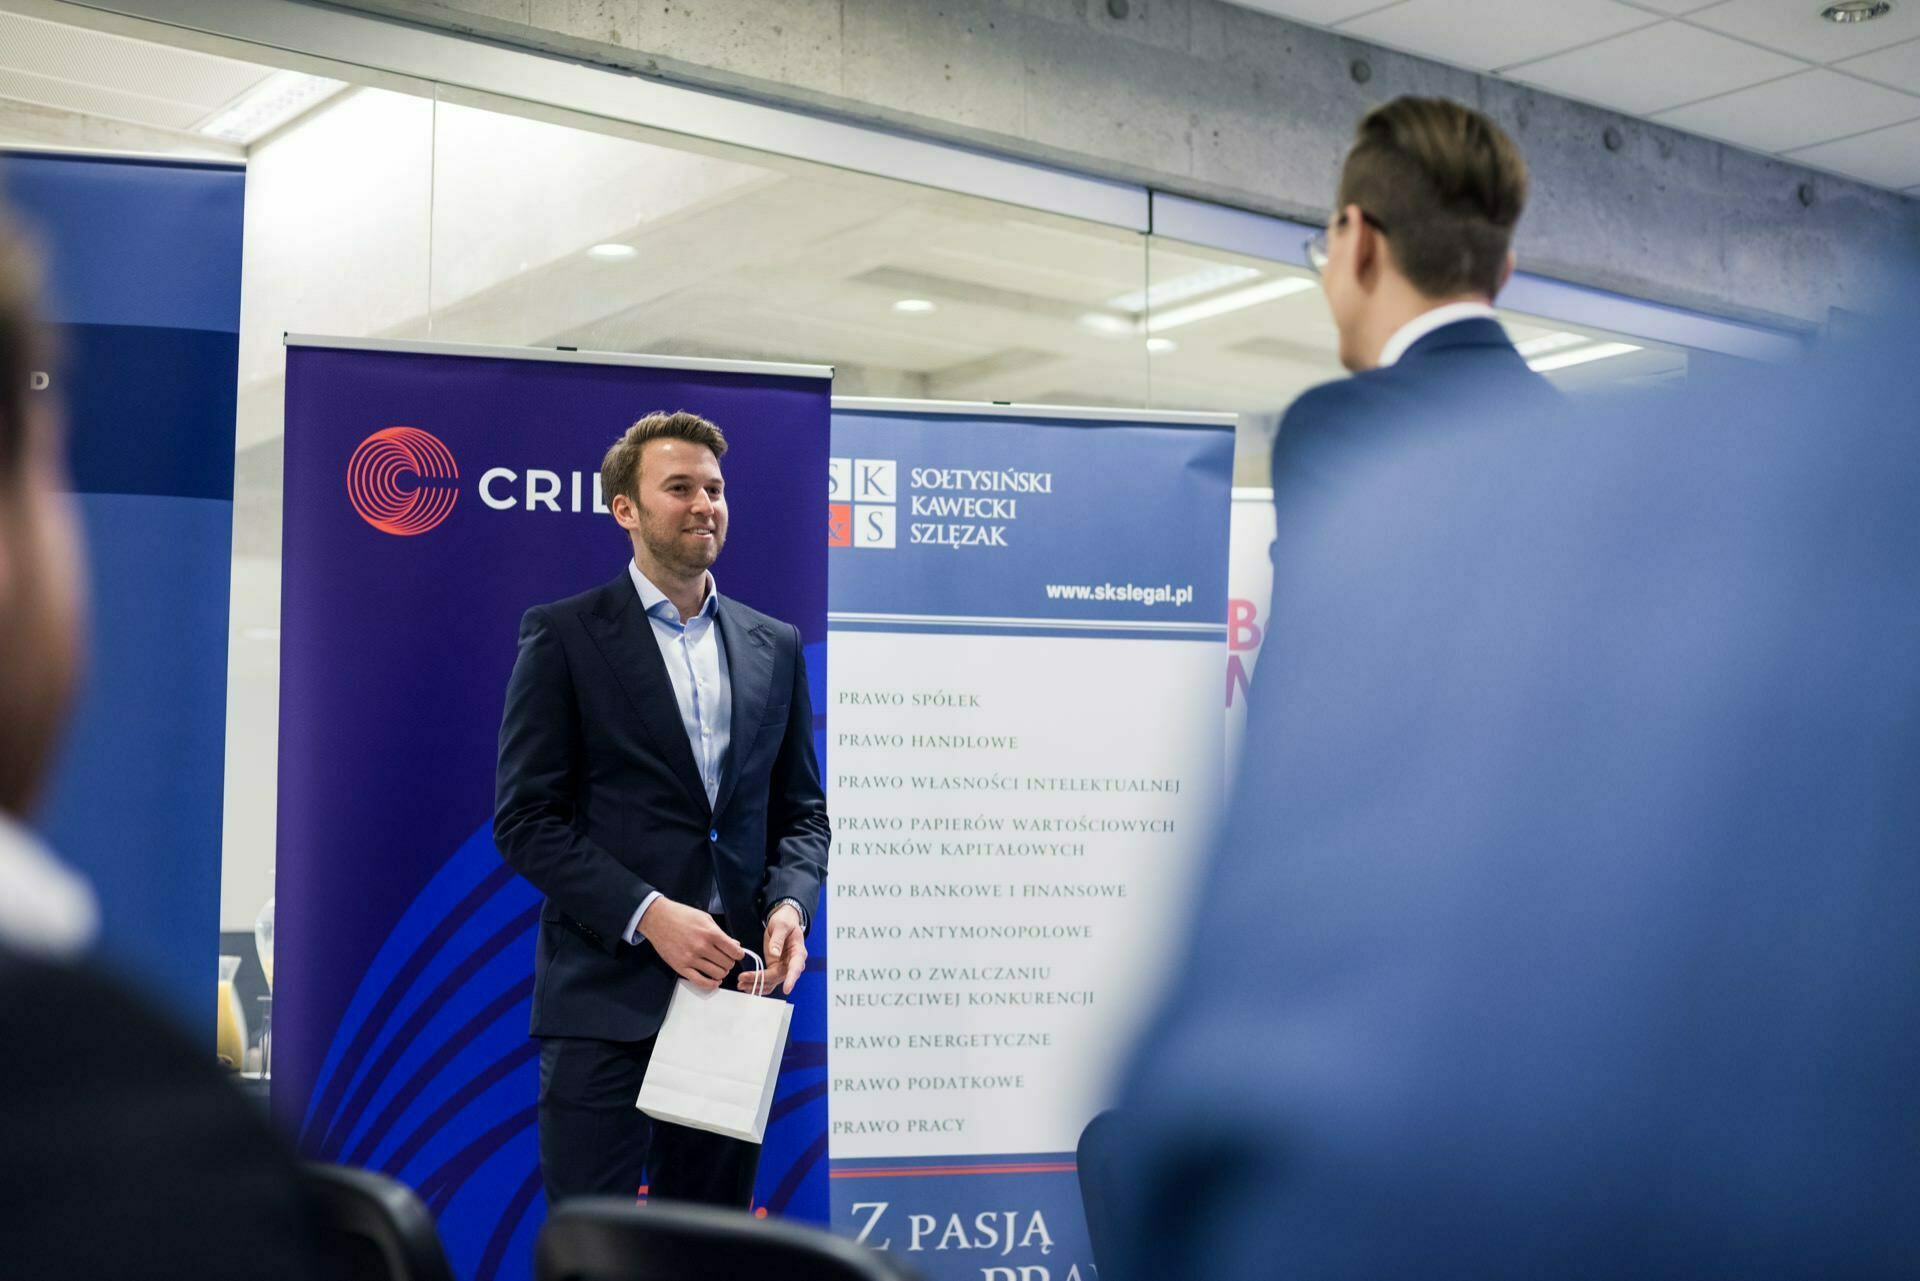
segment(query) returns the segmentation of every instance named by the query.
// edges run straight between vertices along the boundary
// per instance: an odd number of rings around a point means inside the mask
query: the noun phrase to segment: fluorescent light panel
[[[1528,362],[1530,370],[1543,373],[1643,350],[1638,345],[1615,342],[1600,344],[1533,359]]]
[[[1545,334],[1516,344],[1516,350],[1524,357],[1530,358],[1544,355],[1579,345],[1589,341],[1585,335],[1561,331]]]
[[[1106,306],[1136,314],[1196,297],[1259,277],[1262,273],[1256,268],[1224,264],[1207,268],[1152,285],[1144,290],[1130,292],[1110,299]]]
[[[1079,317],[1078,323],[1085,328],[1106,336],[1121,336],[1137,332],[1138,326],[1136,321],[1102,312],[1087,312]]]
[[[1273,301],[1315,288],[1315,281],[1301,277],[1284,277],[1148,316],[1147,332],[1156,333]]]
[[[196,130],[204,135],[240,145],[248,145],[349,87],[345,82],[283,70],[269,75],[199,124]]]

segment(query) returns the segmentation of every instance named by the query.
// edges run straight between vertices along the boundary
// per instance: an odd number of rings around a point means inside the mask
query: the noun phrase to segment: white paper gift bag
[[[658,1033],[636,1106],[652,1118],[755,1143],[763,1139],[792,1015],[792,1006],[786,1001],[723,988],[703,992],[683,980],[676,984],[666,1017]]]

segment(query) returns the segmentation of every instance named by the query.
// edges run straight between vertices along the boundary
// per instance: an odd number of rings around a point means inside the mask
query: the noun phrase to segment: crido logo
[[[411,536],[427,532],[442,523],[452,511],[458,498],[458,470],[453,455],[439,439],[422,429],[394,425],[372,434],[354,452],[347,467],[347,493],[355,511],[373,527],[395,536]]]

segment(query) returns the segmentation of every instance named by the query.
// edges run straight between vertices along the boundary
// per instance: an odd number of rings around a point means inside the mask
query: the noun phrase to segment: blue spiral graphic
[[[540,894],[501,862],[488,821],[448,857],[391,931],[360,981],[324,1057],[302,1124],[301,1149],[316,1157],[386,1172],[415,1188],[434,1214],[455,1272],[471,1281],[531,1281],[534,1239],[546,1212],[540,1189],[535,1108],[538,1088],[538,1045],[527,1035]],[[826,1020],[825,901],[810,930],[808,979],[794,994],[794,1016],[760,1163],[756,1202],[770,1213],[826,1224],[830,1218],[826,1165],[828,1110]],[[825,646],[807,647],[817,747],[824,759]]]

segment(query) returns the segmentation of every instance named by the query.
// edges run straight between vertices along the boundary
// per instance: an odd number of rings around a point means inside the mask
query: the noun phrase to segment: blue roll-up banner
[[[629,424],[652,410],[693,410],[726,431],[730,540],[714,571],[721,591],[800,628],[819,709],[825,707],[826,549],[820,536],[829,434],[829,372],[816,367],[296,339],[288,351],[281,699],[274,1112],[310,1157],[382,1169],[418,1189],[433,1212],[459,1275],[476,1280],[527,1277],[544,1207],[536,1162],[537,1045],[527,1036],[539,894],[502,862],[491,837],[497,734],[522,611],[612,580],[631,557],[628,539],[597,499],[602,454]],[[815,962],[801,986],[761,1166],[757,1203],[774,1214],[827,1221],[824,913],[809,944]],[[372,440],[401,491],[356,503],[348,465]]]
[[[1057,1281],[1093,1277],[1073,1158],[1082,1127],[1110,1100],[1114,1076],[1151,1002],[1223,789],[1222,679],[1227,667],[1228,541],[1234,420],[1232,416],[836,400],[829,471],[831,567],[828,787],[835,837],[829,892],[834,985],[829,995],[832,1203],[836,1230],[906,1257],[934,1281]]]
[[[46,265],[45,312],[56,328],[58,364],[35,383],[59,398],[68,421],[72,478],[89,548],[91,620],[87,678],[40,823],[50,844],[89,877],[102,903],[101,956],[172,1010],[192,1034],[211,1032],[217,969],[237,368],[244,172],[236,166],[13,153],[0,160],[8,201],[26,225]]]

